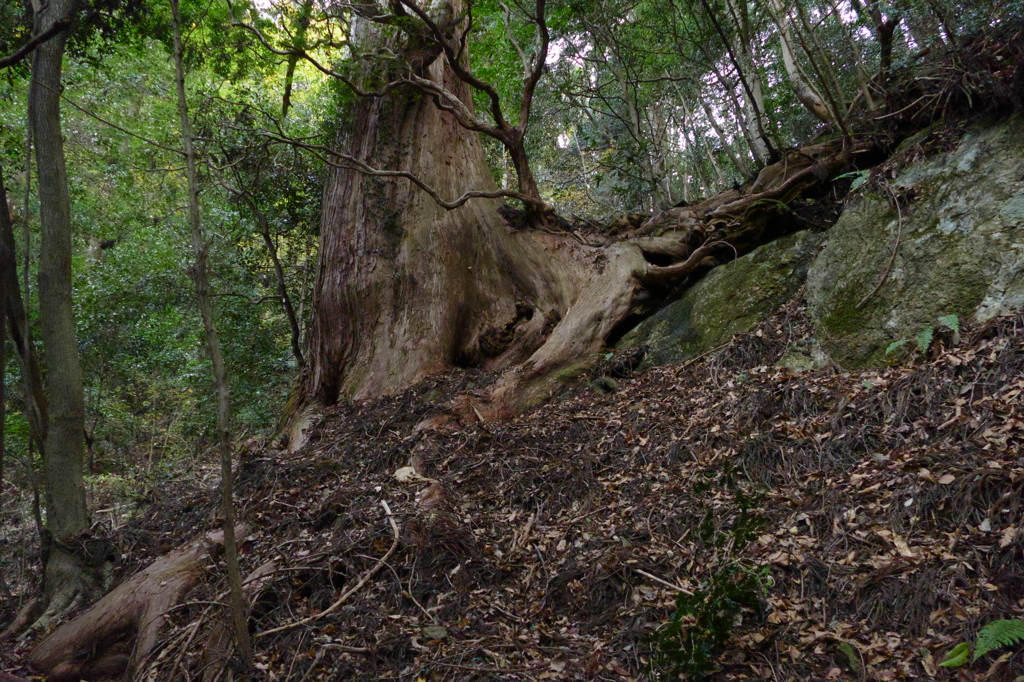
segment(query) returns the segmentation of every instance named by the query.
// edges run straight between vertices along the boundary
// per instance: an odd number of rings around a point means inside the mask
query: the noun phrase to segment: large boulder
[[[649,347],[645,365],[657,365],[681,362],[726,342],[735,334],[749,331],[794,294],[804,281],[809,265],[822,241],[822,235],[804,231],[771,242],[732,262],[716,268],[681,297],[630,331],[619,344],[619,348],[632,348],[646,343]]]
[[[961,319],[983,320],[1024,307],[1024,118],[1015,118],[968,133],[954,150],[910,165],[884,190],[870,192],[852,202],[829,233],[827,243],[811,266],[807,279],[807,300],[818,340],[831,358],[844,367],[853,368],[885,364],[887,347],[896,340],[911,339],[927,327],[938,327],[938,317],[955,314]],[[892,197],[901,197],[899,213]]]

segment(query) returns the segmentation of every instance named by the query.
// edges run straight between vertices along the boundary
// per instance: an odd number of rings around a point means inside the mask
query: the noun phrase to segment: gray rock
[[[894,341],[913,338],[924,328],[940,326],[936,318],[951,314],[980,321],[1024,308],[1024,119],[1017,117],[967,134],[956,150],[910,165],[891,185],[893,192],[915,197],[902,209],[902,226],[897,212],[884,195],[870,193],[853,201],[829,233],[827,243],[811,266],[807,279],[807,297],[816,337],[832,359],[848,369],[886,364],[885,348]],[[881,288],[860,307],[860,303],[882,280],[890,261],[898,230],[902,235],[892,269]]]
[[[727,342],[734,334],[748,332],[790,298],[803,283],[809,265],[824,236],[807,232],[799,232],[762,246],[737,260],[714,269],[680,298],[643,322],[625,336],[619,344],[619,348],[631,348],[647,343],[650,348],[645,364],[649,366],[682,362],[700,353]]]

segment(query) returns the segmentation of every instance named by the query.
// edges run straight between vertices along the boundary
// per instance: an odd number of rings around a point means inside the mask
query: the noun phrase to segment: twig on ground
[[[633,570],[638,574],[673,590],[687,595],[688,596],[694,596],[692,591],[669,582],[655,576],[647,572],[640,569],[634,568]]]
[[[261,638],[273,634],[290,630],[315,621],[332,613],[342,606],[350,597],[361,589],[386,563],[398,547],[399,541],[399,530],[389,506],[385,500],[381,500],[381,505],[392,528],[393,534],[393,542],[386,554],[351,588],[343,593],[333,604],[323,611],[313,615],[273,629],[258,633],[256,637]]]

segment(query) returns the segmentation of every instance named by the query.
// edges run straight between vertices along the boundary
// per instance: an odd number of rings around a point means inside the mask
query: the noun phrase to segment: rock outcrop
[[[807,278],[807,299],[817,338],[832,360],[847,368],[884,365],[886,348],[895,341],[914,338],[923,328],[938,326],[937,318],[952,314],[979,322],[1024,308],[1024,119],[1018,116],[996,125],[978,128],[966,135],[954,151],[911,164],[896,179],[852,201],[836,225],[829,232],[826,244],[811,266]]]
[[[795,293],[806,279],[806,296],[815,338],[784,365],[798,371],[831,362],[848,369],[884,365],[901,356],[885,353],[892,343],[907,339],[906,350],[924,329],[940,327],[939,318],[954,315],[960,320],[982,321],[1024,309],[1024,117],[1018,116],[998,123],[978,126],[966,134],[953,150],[910,163],[893,179],[871,181],[862,195],[853,197],[837,223],[824,235],[801,232],[772,242],[729,264],[718,267],[673,302],[635,328],[618,344],[621,349],[649,345],[647,365],[678,363],[725,342],[734,334],[749,331]],[[920,143],[927,133],[905,146]]]
[[[619,348],[632,348],[644,344],[649,346],[646,365],[658,365],[680,362],[726,342],[735,334],[749,331],[794,294],[804,281],[809,265],[822,241],[823,235],[804,231],[771,242],[734,261],[713,270],[679,299],[664,308],[626,335],[619,344]]]

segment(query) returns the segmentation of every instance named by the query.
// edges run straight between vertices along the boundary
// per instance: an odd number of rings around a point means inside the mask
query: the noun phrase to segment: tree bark
[[[120,585],[76,618],[62,625],[46,638],[31,652],[29,659],[33,667],[46,675],[50,682],[67,680],[116,678],[131,666],[134,672],[140,671],[165,622],[167,611],[181,600],[202,576],[205,562],[214,547],[224,542],[223,531],[216,531],[194,540],[161,557]],[[245,528],[240,526],[235,533],[245,534]]]
[[[4,293],[2,298],[3,314],[9,325],[9,335],[17,355],[24,387],[26,419],[29,425],[30,437],[42,453],[45,442],[48,416],[47,404],[38,363],[29,336],[28,318],[17,273],[17,264],[15,239],[2,172],[0,168],[0,275],[3,279],[2,288]]]
[[[38,281],[40,312],[46,367],[49,420],[46,436],[44,457],[47,509],[47,529],[53,542],[45,570],[45,591],[50,616],[62,613],[78,598],[93,587],[85,567],[73,549],[74,542],[88,532],[90,523],[86,508],[83,474],[84,458],[84,401],[82,375],[78,353],[72,304],[72,248],[70,202],[61,128],[60,101],[62,62],[67,36],[62,33],[36,48],[30,88],[30,122],[35,142],[40,201],[41,247]],[[52,0],[48,5],[36,4],[35,32],[41,34],[58,22],[71,22],[75,11],[75,0]]]
[[[227,372],[221,351],[209,293],[208,270],[208,245],[203,232],[199,202],[199,192],[196,157],[186,96],[178,0],[169,0],[172,13],[173,53],[177,100],[183,145],[185,152],[189,199],[189,219],[192,245],[195,258],[193,270],[197,301],[203,321],[207,347],[211,360],[217,397],[217,427],[221,469],[221,511],[225,552],[225,562],[230,590],[229,602],[235,633],[235,641],[244,672],[252,670],[253,661],[247,623],[247,611],[238,562],[233,494],[232,449],[230,431],[230,401]]]

